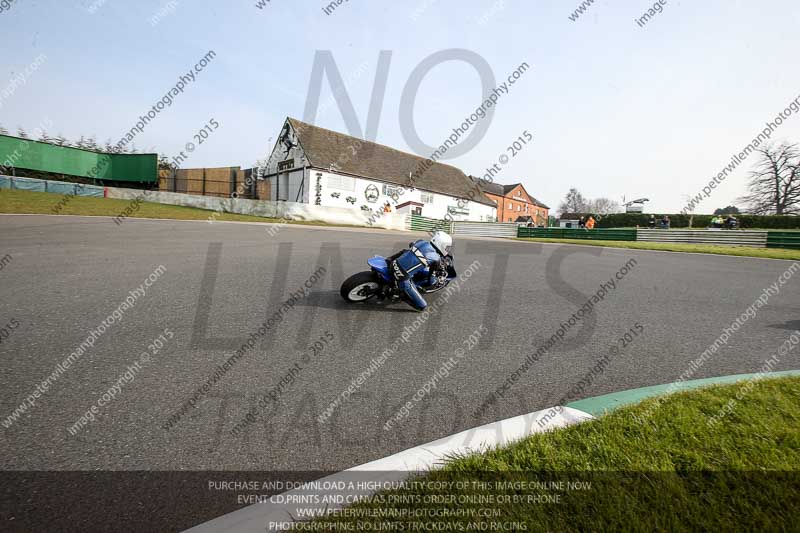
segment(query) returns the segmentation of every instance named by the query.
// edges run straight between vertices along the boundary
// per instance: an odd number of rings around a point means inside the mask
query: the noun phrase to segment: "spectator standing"
[[[648,222],[648,227],[651,229],[655,229],[656,225],[656,220],[654,215],[652,213]]]
[[[585,224],[586,228],[590,230],[595,228],[595,219],[590,215],[588,219]]]

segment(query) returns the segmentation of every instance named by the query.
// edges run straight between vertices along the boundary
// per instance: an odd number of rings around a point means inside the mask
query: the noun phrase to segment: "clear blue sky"
[[[634,21],[652,2],[597,0],[576,23],[568,19],[579,0],[496,1],[412,0],[405,2],[350,0],[326,16],[323,1],[271,0],[263,10],[255,7],[256,0],[229,2],[175,1],[176,7],[153,28],[149,21],[168,1],[78,0],[70,1],[16,0],[0,17],[3,41],[0,59],[0,92],[41,53],[46,61],[2,104],[0,122],[11,130],[20,124],[30,131],[47,118],[53,124],[49,131],[75,139],[83,134],[116,140],[210,49],[218,56],[136,141],[137,148],[176,154],[212,116],[222,125],[209,141],[192,154],[188,166],[248,166],[268,151],[268,139],[276,137],[285,115],[302,118],[315,50],[331,50],[346,81],[366,61],[369,70],[347,85],[360,119],[364,125],[380,49],[394,52],[376,141],[411,152],[399,129],[399,100],[411,70],[429,54],[452,47],[474,50],[489,62],[499,82],[524,61],[534,66],[499,104],[489,131],[476,148],[449,163],[478,176],[526,129],[536,140],[506,166],[500,181],[523,182],[531,194],[555,208],[572,185],[589,197],[649,197],[648,212],[676,212],[744,146],[800,92],[800,5],[795,1],[706,0],[702,2],[668,0],[663,12],[641,29]],[[439,144],[481,100],[477,73],[465,63],[449,62],[434,69],[421,85],[414,114],[419,133],[428,144]],[[743,193],[749,162],[742,166],[698,208],[703,213],[725,205]],[[339,108],[331,106],[315,121],[320,126],[346,132]],[[800,116],[794,116],[777,131],[776,138],[800,141]],[[411,15],[417,8],[425,11],[415,22]],[[331,95],[325,82],[321,101]],[[93,15],[85,6],[98,5]]]

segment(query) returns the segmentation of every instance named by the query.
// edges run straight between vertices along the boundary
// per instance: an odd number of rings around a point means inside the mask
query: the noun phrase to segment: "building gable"
[[[308,158],[304,149],[301,144],[296,130],[289,120],[286,120],[271,153],[266,168],[266,175],[272,175],[281,172],[287,172],[293,169],[299,169],[304,168],[310,165]]]
[[[535,204],[534,203],[521,184],[515,184],[509,189],[505,192],[505,197],[514,200],[531,204]]]

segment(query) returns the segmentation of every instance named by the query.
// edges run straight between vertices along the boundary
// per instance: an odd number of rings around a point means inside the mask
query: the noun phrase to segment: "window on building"
[[[509,202],[507,205],[508,210],[509,209],[513,209],[513,207],[512,203]]]
[[[328,187],[346,191],[355,191],[355,178],[346,176],[336,175],[329,175],[327,179]]]
[[[434,202],[434,197],[433,193],[421,192],[421,200],[423,203],[430,204]]]
[[[521,210],[521,205],[517,205],[517,211],[520,212]]]

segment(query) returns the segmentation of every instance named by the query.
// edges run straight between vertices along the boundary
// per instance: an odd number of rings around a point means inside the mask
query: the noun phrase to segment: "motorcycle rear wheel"
[[[340,290],[341,297],[350,302],[360,302],[365,301],[377,295],[380,291],[380,284],[377,275],[372,271],[365,271],[353,275],[344,281]]]

